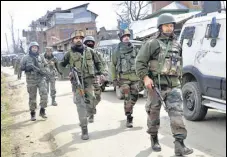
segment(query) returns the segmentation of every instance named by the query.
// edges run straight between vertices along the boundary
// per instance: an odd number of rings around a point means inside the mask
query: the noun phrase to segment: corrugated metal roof
[[[111,40],[101,40],[97,45],[98,47],[101,46],[99,47],[104,46],[109,46],[120,43],[120,40],[118,39],[113,39]],[[131,43],[140,44],[143,42],[136,40],[130,40]]]
[[[157,24],[157,20],[158,18],[156,17],[154,18],[144,20],[136,21],[131,24],[131,28],[133,31],[133,35],[134,39],[137,37],[141,38],[154,33],[158,31],[157,27],[156,29]],[[178,23],[191,17],[194,16],[194,15],[200,13],[198,12],[192,12],[183,14],[176,15],[172,15],[174,16],[177,23]]]
[[[121,41],[118,39],[114,39],[112,40],[101,40],[98,44],[98,46],[107,46],[117,44]]]
[[[178,2],[175,1],[166,6],[161,9],[162,10],[166,10],[179,9],[189,9],[187,7],[183,5]]]

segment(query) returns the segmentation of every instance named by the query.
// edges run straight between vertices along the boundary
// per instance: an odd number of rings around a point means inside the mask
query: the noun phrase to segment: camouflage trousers
[[[139,82],[137,81],[128,81],[120,80],[120,90],[121,92],[124,97],[124,107],[125,115],[129,115],[133,113],[133,107],[136,103],[138,99],[139,93],[138,88]]]
[[[101,91],[102,93],[100,85],[98,81],[99,81],[98,76],[96,76],[94,80],[93,87],[94,85],[94,92],[95,96],[94,101],[94,107],[96,107],[101,100]]]
[[[86,126],[87,126],[87,117],[91,115],[96,113],[96,110],[93,102],[94,98],[94,94],[93,83],[94,79],[92,78],[84,78],[84,94],[85,92],[84,98],[81,94],[79,88],[78,88],[74,85],[72,85],[72,89],[74,94],[73,96],[73,100],[77,107],[77,111],[79,116],[80,124],[81,127]]]
[[[46,79],[47,87],[47,91],[48,95],[50,90],[50,96],[53,97],[51,98],[56,97],[56,91],[55,84],[56,80],[54,76]]]
[[[36,96],[37,98],[37,89],[39,89],[40,99],[40,104],[41,108],[45,108],[47,107],[48,99],[47,91],[46,87],[46,83],[45,78],[43,78],[39,80],[29,80],[29,83],[27,80],[27,91],[29,94],[29,107],[31,111],[36,109],[37,107]]]
[[[21,79],[22,72],[19,66],[18,68],[17,75],[18,79]]]
[[[164,86],[160,88],[162,89],[161,93],[167,107],[166,111],[168,112],[168,116],[170,117],[170,124],[172,133],[175,139],[176,138],[185,139],[187,135],[187,130],[186,130],[182,116],[183,109],[182,108],[182,102],[183,104],[182,97],[182,93],[180,87],[174,88],[169,88]],[[148,115],[147,120],[147,124],[148,128],[147,133],[151,135],[157,135],[159,127],[160,127],[160,116],[161,102],[156,92],[152,90],[148,92],[148,96],[146,106],[146,111]]]
[[[18,74],[19,66],[21,66],[17,63],[15,63],[14,72],[15,75]]]

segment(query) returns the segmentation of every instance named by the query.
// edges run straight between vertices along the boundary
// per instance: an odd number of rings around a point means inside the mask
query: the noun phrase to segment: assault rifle
[[[162,96],[160,91],[157,86],[153,86],[152,88],[154,89],[161,101],[161,103],[166,111],[168,110],[166,109],[168,109]]]
[[[77,67],[71,67],[70,69],[72,73],[73,77],[71,80],[73,85],[75,85],[78,89],[80,93],[80,94],[83,98],[84,100],[85,92],[84,94],[84,89],[83,78],[81,79],[82,83],[80,81],[78,75],[79,72],[78,71],[76,68]]]
[[[41,69],[33,65],[31,65],[34,71],[50,79],[50,76],[46,73],[41,70],[39,70]]]

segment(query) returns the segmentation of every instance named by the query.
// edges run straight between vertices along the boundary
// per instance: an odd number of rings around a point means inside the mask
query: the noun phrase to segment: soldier
[[[53,106],[57,106],[57,104],[55,100],[56,94],[55,82],[56,80],[57,72],[60,73],[61,76],[62,74],[59,70],[57,65],[57,61],[58,62],[56,57],[54,57],[53,52],[53,51],[52,47],[46,47],[46,51],[44,55],[44,57],[46,60],[47,61],[50,74],[48,78],[46,78],[47,87],[47,91],[49,94],[49,87],[50,89],[50,95],[52,99],[52,104]]]
[[[151,137],[151,145],[154,151],[161,151],[161,147],[159,144],[158,135],[158,131],[160,124],[160,111],[162,102],[155,91],[153,90],[152,86],[158,85],[160,91],[165,103],[167,107],[165,108],[170,118],[170,124],[173,135],[175,139],[175,155],[185,155],[193,153],[193,150],[186,147],[183,142],[187,135],[187,131],[184,124],[182,116],[182,96],[181,91],[180,80],[182,73],[182,50],[180,44],[176,42],[176,37],[174,33],[175,24],[176,24],[174,17],[170,14],[163,14],[158,17],[157,26],[159,33],[155,39],[150,39],[142,46],[136,59],[136,72],[139,77],[143,80],[145,85],[149,91],[146,107],[146,111],[148,115],[147,124],[148,128],[147,132]],[[149,71],[147,68],[149,65]]]
[[[26,77],[27,86],[27,90],[29,94],[29,106],[31,113],[31,120],[34,121],[36,120],[35,114],[35,110],[37,107],[36,98],[37,92],[37,88],[39,88],[40,100],[40,107],[41,105],[40,112],[40,116],[45,119],[47,118],[45,111],[45,109],[47,106],[48,97],[46,84],[45,77],[44,73],[48,72],[46,68],[47,64],[44,58],[45,57],[40,56],[38,50],[39,52],[39,46],[37,42],[31,42],[29,45],[29,52],[23,59],[21,63],[21,71],[25,71]]]
[[[17,74],[18,78],[19,81],[21,78],[22,71],[21,71],[20,67],[22,59],[24,55],[25,54],[19,54],[15,62],[15,74]]]
[[[93,102],[94,104],[95,109],[96,107],[101,100],[101,92],[100,81],[99,83],[100,79],[98,78],[104,79],[104,76],[99,74],[97,69],[95,67],[95,77],[93,85],[94,86],[95,98]],[[101,52],[99,52],[95,50],[94,49],[95,44],[95,40],[94,37],[90,36],[86,36],[84,40],[84,44],[94,50],[96,57],[97,56],[98,57],[102,64],[102,67],[106,67],[106,65],[100,53]],[[92,123],[94,120],[94,115],[92,114],[89,118],[89,122]],[[104,72],[104,69],[103,70]]]
[[[139,93],[138,89],[139,83],[139,79],[135,71],[135,59],[138,52],[137,50],[132,44],[129,40],[130,38],[130,33],[127,29],[125,30],[119,34],[120,40],[121,41],[118,45],[115,51],[112,56],[112,78],[115,85],[117,84],[120,86],[120,90],[121,92],[124,96],[124,108],[125,114],[127,117],[127,121],[126,126],[129,128],[133,127],[133,119],[132,115],[133,111],[133,107],[137,101],[138,99]]]
[[[72,42],[71,48],[65,55],[63,60],[60,64],[64,67],[68,64],[70,64],[70,67],[75,67],[78,71],[77,75],[78,74],[80,82],[85,85],[84,86],[85,98],[84,98],[82,93],[80,93],[80,87],[77,86],[73,84],[73,82],[72,73],[70,73],[71,82],[72,84],[72,88],[74,95],[73,100],[74,102],[77,106],[78,116],[79,114],[80,125],[82,130],[82,134],[81,139],[85,140],[89,139],[87,125],[87,117],[91,117],[90,116],[95,114],[96,112],[95,108],[93,104],[94,96],[93,82],[95,73],[94,68],[96,68],[100,74],[101,72],[102,67],[101,63],[95,54],[95,52],[90,48],[84,45],[83,44],[84,34],[80,31],[76,31],[71,34]]]

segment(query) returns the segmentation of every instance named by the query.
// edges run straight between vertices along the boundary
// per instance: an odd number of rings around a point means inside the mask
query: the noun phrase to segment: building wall
[[[193,5],[193,1],[179,1],[179,2],[190,9],[201,9],[201,1],[198,1],[198,4],[200,5]]]
[[[95,37],[96,37],[97,32],[96,31],[96,23],[92,22],[88,23],[84,23],[72,24],[68,24],[56,25],[56,26],[51,28],[46,31],[47,41],[47,45],[50,46],[62,40],[69,38],[72,32],[76,30],[81,30],[83,31],[85,35],[91,35]],[[58,38],[56,39],[52,38],[54,37]]]

